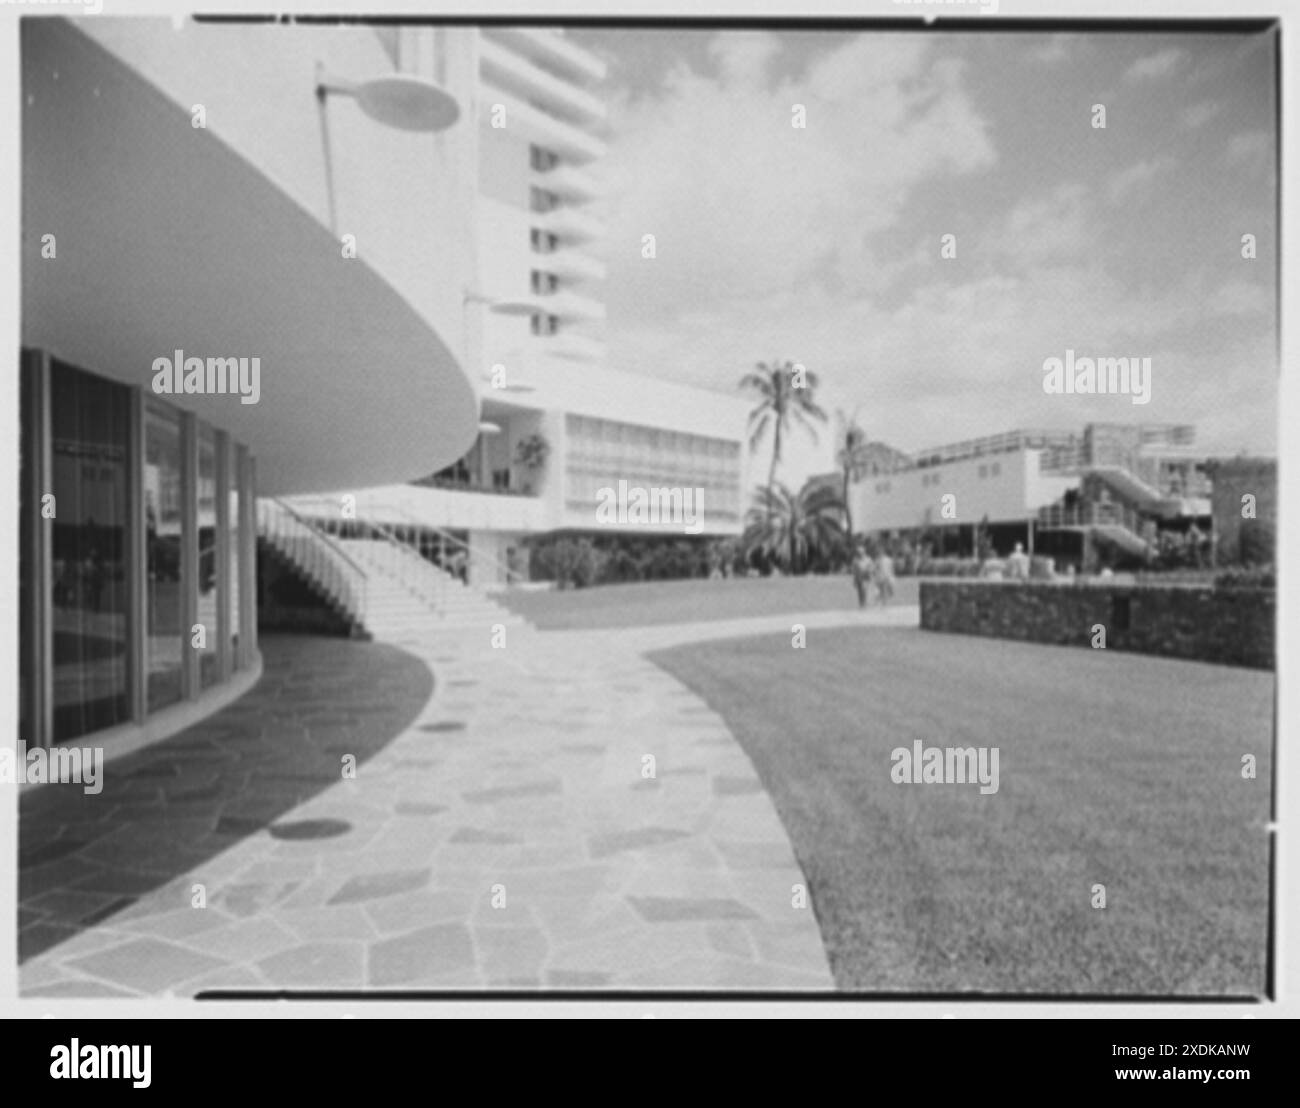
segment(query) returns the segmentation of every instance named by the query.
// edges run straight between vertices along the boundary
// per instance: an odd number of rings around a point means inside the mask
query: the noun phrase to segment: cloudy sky
[[[1193,422],[1209,451],[1276,450],[1275,85],[1272,36],[1146,34],[866,33],[576,29],[568,32],[610,63],[611,153],[605,161],[610,358],[615,367],[727,391],[759,360],[790,359],[819,373],[823,407],[856,413],[871,436],[908,451],[1023,426],[1078,428],[1090,420]],[[1083,355],[1152,357],[1152,400],[1142,407],[1120,398],[1044,395],[1043,361],[1070,348]],[[787,481],[830,467],[831,421],[818,447],[803,439],[785,469]],[[1256,235],[1258,259],[1242,259],[1242,235]],[[640,256],[644,234],[656,235],[656,259]],[[956,235],[956,259],[940,257],[945,234]],[[796,103],[806,107],[806,128],[791,126]],[[1095,104],[1105,105],[1106,128],[1093,128]]]

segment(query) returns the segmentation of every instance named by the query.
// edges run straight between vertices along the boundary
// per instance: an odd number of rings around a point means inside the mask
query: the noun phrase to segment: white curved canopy
[[[98,374],[151,390],[153,361],[182,349],[186,356],[260,358],[260,400],[244,405],[237,395],[166,397],[234,436],[257,456],[259,492],[273,494],[367,487],[428,475],[463,455],[477,435],[478,407],[474,384],[427,319],[361,258],[344,259],[339,242],[313,216],[211,132],[191,126],[191,114],[64,20],[34,19],[23,30],[23,342]],[[56,258],[42,259],[43,235],[55,235]]]

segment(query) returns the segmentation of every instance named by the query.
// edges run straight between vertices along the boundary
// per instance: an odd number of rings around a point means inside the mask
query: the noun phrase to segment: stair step
[[[428,561],[416,551],[378,538],[332,538],[329,544],[345,553],[366,576],[364,629],[376,638],[407,639],[441,630],[476,631],[500,624],[514,629],[531,628],[530,624],[450,573]],[[346,618],[357,623],[357,615],[346,602],[347,590],[319,579],[297,559],[303,553],[297,537],[262,535],[274,549],[297,569]]]

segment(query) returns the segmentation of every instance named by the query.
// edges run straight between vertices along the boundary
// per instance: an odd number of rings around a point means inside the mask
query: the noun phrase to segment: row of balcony
[[[533,183],[538,187],[548,190],[566,202],[575,203],[583,203],[597,198],[601,192],[600,186],[594,175],[586,170],[570,164],[561,164],[549,170],[534,170]]]
[[[568,286],[579,283],[604,281],[607,271],[604,262],[570,246],[547,254],[534,255],[531,260],[536,269],[553,275]],[[566,325],[599,322],[606,318],[606,308],[602,301],[565,287],[559,291],[538,298],[539,309]],[[603,226],[583,213],[571,208],[560,208],[539,219],[541,226],[567,244],[582,243],[603,235]],[[563,355],[584,358],[601,356],[604,346],[583,336],[557,335],[548,338],[565,340],[550,344],[557,353],[563,347]]]
[[[537,298],[541,309],[564,324],[582,324],[603,321],[606,317],[606,307],[603,302],[566,289],[555,293]]]
[[[581,251],[569,249],[557,251],[550,254],[534,256],[531,260],[537,269],[554,274],[562,280],[571,282],[592,281],[604,281],[607,271],[605,263]]]
[[[488,38],[480,38],[480,76],[496,87],[525,99],[544,104],[549,110],[580,126],[604,123],[607,113],[603,102],[586,90],[541,68],[514,50]]]
[[[584,243],[602,238],[605,232],[605,226],[598,220],[576,208],[564,206],[538,217],[538,225],[541,229],[553,234],[563,243]]]
[[[483,120],[490,126],[494,107],[497,103],[504,107],[507,128],[521,135],[531,142],[549,149],[568,161],[578,164],[585,164],[600,158],[607,152],[607,145],[602,139],[583,129],[520,97],[512,91],[490,82],[480,99],[480,113]]]
[[[603,81],[606,75],[605,63],[572,42],[556,30],[526,26],[494,26],[484,30],[483,41],[500,41],[521,55],[575,81],[590,83]]]
[[[480,35],[480,76],[486,86],[481,109],[490,112],[492,102],[504,104],[508,128],[563,159],[554,169],[533,169],[532,182],[564,203],[549,213],[534,215],[534,226],[556,237],[562,249],[532,258],[535,268],[554,275],[566,286],[552,294],[533,297],[538,311],[556,319],[562,326],[557,334],[535,336],[537,354],[578,361],[599,361],[606,349],[600,340],[571,330],[571,326],[602,322],[607,314],[603,302],[572,290],[572,284],[605,280],[606,264],[582,251],[580,246],[603,238],[606,230],[599,221],[570,205],[585,203],[600,196],[599,182],[584,166],[603,155],[607,145],[591,130],[603,126],[607,115],[604,103],[586,87],[605,78],[605,64],[557,32],[541,28],[491,27]]]
[[[593,323],[603,321],[606,315],[606,307],[600,300],[565,289],[554,293],[537,295],[519,302],[521,309],[531,313],[553,317],[563,325]],[[541,338],[561,338],[562,334],[551,336],[537,336]],[[555,347],[571,345],[567,343],[554,343]],[[585,350],[589,346],[579,343]]]

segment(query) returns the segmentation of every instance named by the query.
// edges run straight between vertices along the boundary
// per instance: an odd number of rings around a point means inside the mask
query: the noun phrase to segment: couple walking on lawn
[[[874,582],[881,604],[887,603],[894,593],[894,574],[892,557],[882,548],[873,560],[864,545],[860,544],[856,547],[852,563],[853,580],[858,596],[860,609],[870,604],[870,589]]]

